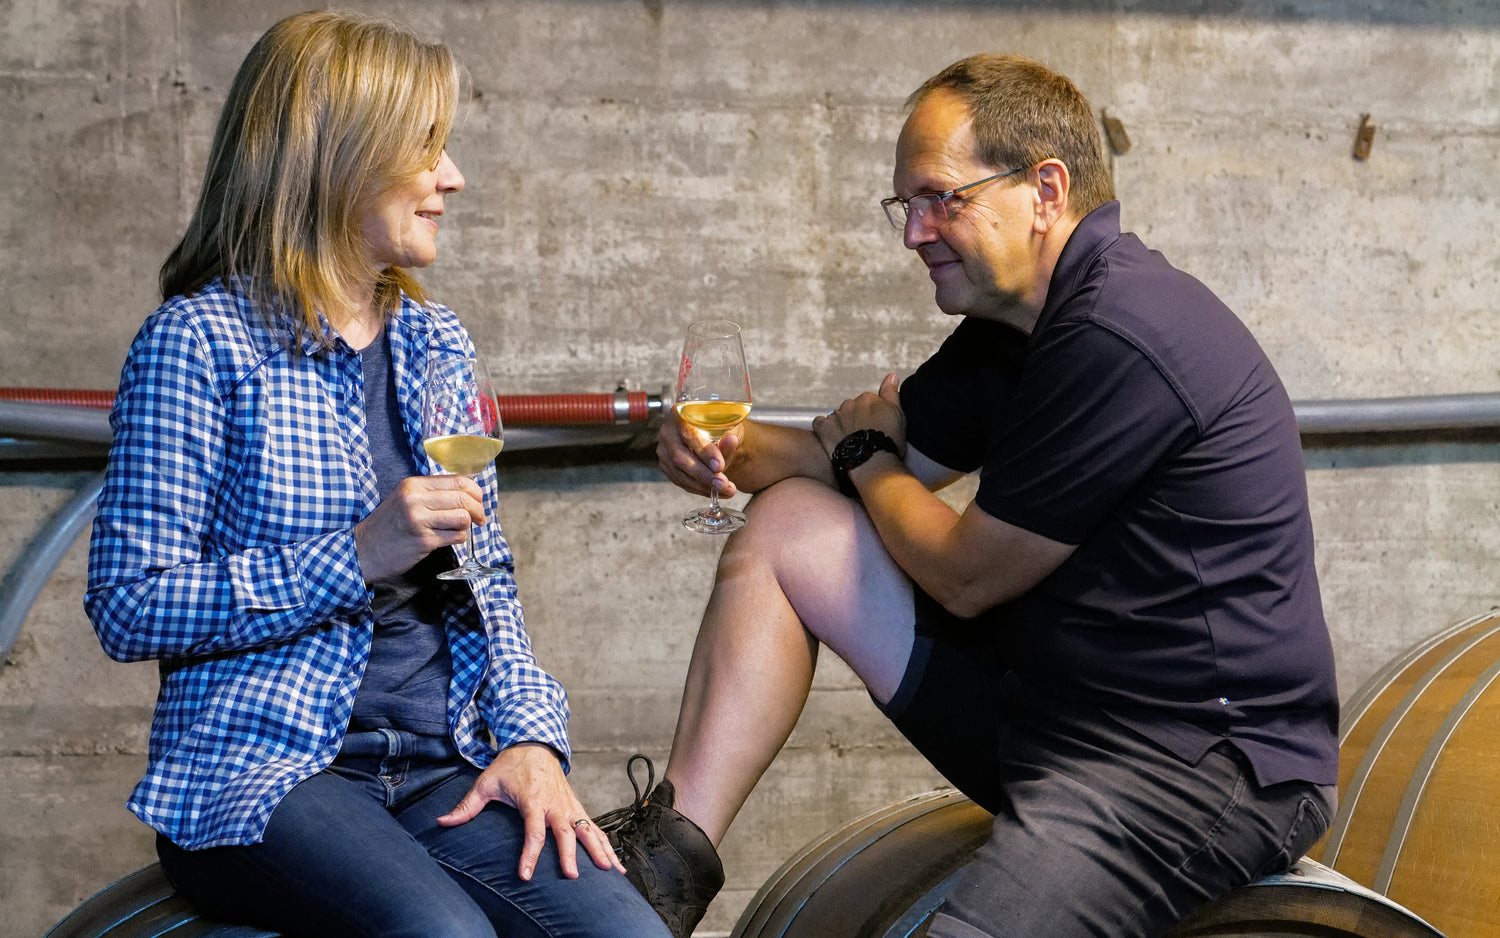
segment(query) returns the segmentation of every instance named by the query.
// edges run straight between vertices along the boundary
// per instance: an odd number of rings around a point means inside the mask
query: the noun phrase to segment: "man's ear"
[[[1071,178],[1067,166],[1058,159],[1050,158],[1036,165],[1037,186],[1036,215],[1034,225],[1038,234],[1046,234],[1061,219],[1066,215],[1070,191]]]

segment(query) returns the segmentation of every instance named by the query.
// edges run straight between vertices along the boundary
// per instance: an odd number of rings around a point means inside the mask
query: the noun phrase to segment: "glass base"
[[[695,532],[713,534],[726,534],[744,527],[746,523],[746,516],[740,511],[720,506],[714,506],[696,510],[683,517],[682,522],[685,527]]]
[[[472,560],[468,560],[456,568],[436,574],[436,578],[442,580],[459,580],[476,581],[499,576],[508,571],[502,568],[489,567]]]

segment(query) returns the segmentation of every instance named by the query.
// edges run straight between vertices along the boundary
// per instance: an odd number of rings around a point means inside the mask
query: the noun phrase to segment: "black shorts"
[[[997,811],[1001,796],[997,785],[1003,704],[1000,690],[1006,670],[1001,652],[998,624],[983,617],[966,621],[953,616],[921,590],[914,588],[915,638],[912,653],[898,689],[887,704],[876,704],[895,726],[952,785],[989,811]]]
[[[914,646],[901,682],[888,704],[878,706],[908,741],[956,788],[990,811],[997,812],[1007,797],[999,780],[1016,770],[1011,758],[1040,739],[1061,733],[1101,753],[1112,753],[1139,743],[1166,756],[1167,751],[1090,704],[1050,695],[1011,672],[1004,654],[1004,627],[997,616],[987,615],[965,620],[954,616],[921,590],[914,589]],[[1237,749],[1224,745],[1236,760],[1244,760]]]

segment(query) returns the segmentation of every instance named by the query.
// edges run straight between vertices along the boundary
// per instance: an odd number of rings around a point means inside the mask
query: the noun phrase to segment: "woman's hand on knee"
[[[560,867],[566,878],[578,877],[577,849],[580,844],[598,868],[624,870],[603,832],[592,822],[567,780],[555,750],[541,743],[519,743],[502,750],[452,811],[436,819],[444,827],[458,826],[476,817],[488,802],[497,801],[519,811],[526,831],[517,875],[529,882],[544,847],[548,829],[557,842]]]

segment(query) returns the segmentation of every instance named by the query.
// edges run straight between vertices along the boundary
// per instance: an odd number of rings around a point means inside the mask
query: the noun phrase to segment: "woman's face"
[[[445,150],[436,163],[413,179],[398,184],[376,196],[361,216],[361,230],[371,258],[380,270],[391,267],[418,268],[429,266],[436,259],[437,218],[443,214],[445,194],[462,190],[465,180]]]

